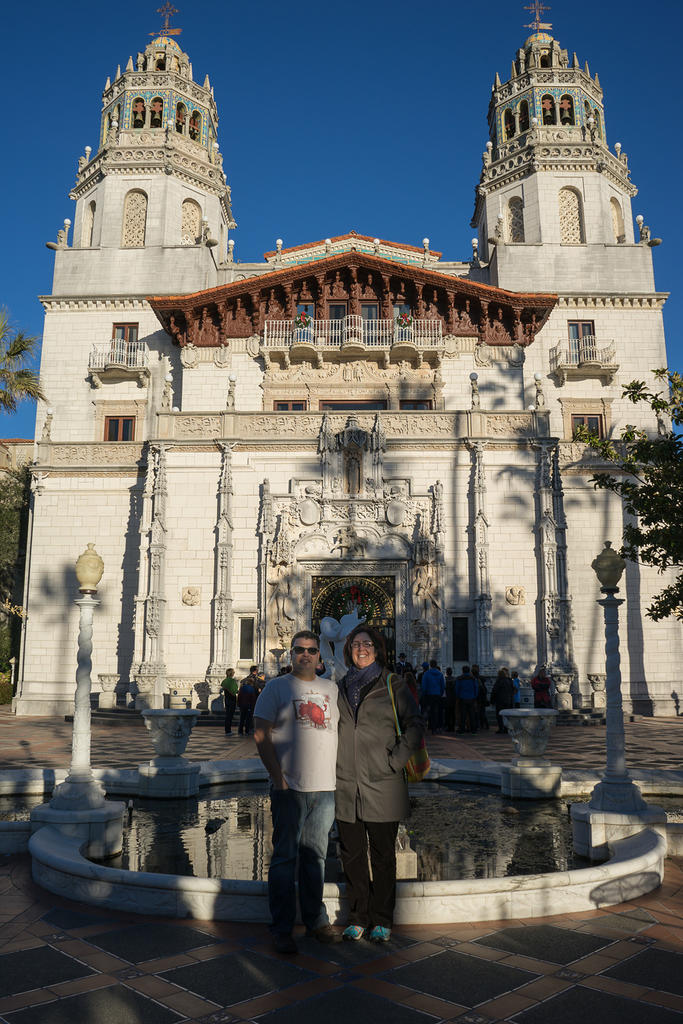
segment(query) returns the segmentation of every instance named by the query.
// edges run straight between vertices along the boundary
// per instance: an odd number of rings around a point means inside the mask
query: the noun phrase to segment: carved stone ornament
[[[259,335],[252,335],[246,339],[246,350],[249,356],[256,359],[259,354],[260,340]]]
[[[406,513],[406,507],[403,502],[393,499],[388,503],[386,511],[386,518],[388,523],[393,526],[399,526],[403,523]]]
[[[197,586],[187,586],[182,589],[182,603],[185,605],[190,607],[199,606],[201,601],[201,587]]]
[[[303,525],[307,526],[311,526],[317,523],[320,519],[320,509],[318,503],[311,498],[306,498],[299,503],[298,509],[300,518]]]
[[[515,606],[524,605],[526,602],[526,592],[523,586],[514,585],[512,586],[506,587],[505,594],[506,602],[510,605]]]

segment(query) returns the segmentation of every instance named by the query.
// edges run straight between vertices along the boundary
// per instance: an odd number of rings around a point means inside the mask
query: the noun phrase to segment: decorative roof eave
[[[384,239],[377,239],[380,245],[385,246],[415,254],[423,255],[425,249],[405,243],[399,243]],[[328,240],[333,244],[339,242],[356,240],[369,243],[374,243],[376,239],[371,236],[362,235],[352,231],[339,236],[333,236]],[[325,244],[326,239],[305,243],[295,246],[280,249],[281,256],[310,249],[314,249]],[[277,249],[264,253],[264,259],[268,260],[278,255]],[[429,250],[429,256],[440,258],[443,254],[439,251]]]
[[[168,296],[150,296],[148,301],[165,330],[182,346],[189,342],[203,346],[219,346],[229,337],[242,337],[260,333],[267,319],[292,319],[285,313],[270,314],[266,309],[268,297],[273,289],[281,289],[291,303],[296,282],[325,282],[330,272],[346,270],[353,276],[359,270],[372,271],[387,289],[390,278],[412,284],[416,288],[419,303],[424,286],[444,293],[449,314],[437,313],[444,321],[445,333],[477,334],[489,344],[530,344],[547,319],[557,300],[556,294],[513,292],[428,268],[400,264],[366,253],[348,252],[320,260],[313,266],[294,265],[273,270],[257,276],[189,294]],[[458,307],[464,307],[468,316],[458,321]],[[206,333],[201,327],[211,319],[213,325]],[[470,319],[470,302],[473,315]]]

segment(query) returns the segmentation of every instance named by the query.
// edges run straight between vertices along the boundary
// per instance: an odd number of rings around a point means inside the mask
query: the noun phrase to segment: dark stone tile
[[[73,910],[69,908],[54,908],[43,916],[41,920],[54,926],[59,929],[72,929],[84,927],[95,924],[103,924],[111,919],[102,915],[96,915],[80,911]]]
[[[197,1018],[197,1024],[230,1024],[230,1022],[239,1020],[240,1019],[226,1010],[218,1010],[203,1017]]]
[[[501,995],[537,978],[537,974],[450,950],[442,952],[388,971],[380,975],[386,980],[449,1001],[472,1007],[484,1001]]]
[[[40,946],[35,948],[11,952],[0,956],[0,996],[8,996],[92,975],[95,971],[64,953],[49,946]]]
[[[329,945],[321,944],[313,938],[297,937],[297,944],[301,952],[320,960],[345,966],[353,966],[390,955],[400,949],[416,944],[417,939],[405,935],[393,933],[390,941],[385,943],[377,943],[362,939],[358,941],[343,941]]]
[[[123,986],[118,986],[85,993],[7,1014],[8,1024],[74,1024],[78,1022],[85,1024],[131,1024],[144,1021],[144,1024],[174,1024],[185,1017]]]
[[[376,1024],[380,1021],[389,1021],[393,1024],[430,1024],[438,1018],[402,1005],[396,1004],[375,995],[357,989],[343,988],[273,1011],[258,1018],[260,1024],[318,1024],[322,1021],[329,1024]]]
[[[516,1024],[577,1024],[577,1021],[598,1022],[605,1024],[680,1024],[681,1014],[677,1011],[582,987],[573,987],[510,1018]]]
[[[651,947],[601,973],[609,977],[642,985],[678,995],[683,997],[683,954],[673,952]]]
[[[137,925],[89,936],[87,941],[116,956],[135,964],[157,958],[171,956],[218,942],[215,937],[195,929],[170,923],[156,924]]]
[[[217,957],[213,959],[163,972],[159,976],[223,1007],[260,996],[272,991],[315,978],[315,974],[296,966],[294,962],[264,956],[251,950]]]
[[[586,956],[610,944],[611,939],[547,925],[533,925],[522,927],[507,928],[474,940],[478,944],[516,954],[565,965],[581,957]]]

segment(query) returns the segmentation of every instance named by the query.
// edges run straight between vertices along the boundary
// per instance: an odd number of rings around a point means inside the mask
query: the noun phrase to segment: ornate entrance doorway
[[[348,576],[340,577],[320,576],[311,576],[311,617],[313,630],[319,634],[320,620],[328,615],[337,620],[356,609],[366,622],[380,630],[385,635],[388,656],[392,664],[395,659],[395,576]]]

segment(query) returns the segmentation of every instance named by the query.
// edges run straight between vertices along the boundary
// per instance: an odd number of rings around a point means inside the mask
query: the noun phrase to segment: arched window
[[[577,191],[572,188],[567,187],[560,189],[559,196],[560,234],[562,244],[581,244],[585,242],[585,238],[581,197]]]
[[[594,108],[593,113],[595,120],[595,127],[596,133],[598,138],[602,139],[603,137],[602,125],[600,111],[596,108]]]
[[[515,119],[511,109],[507,108],[504,113],[504,134],[506,141],[514,137],[516,130]]]
[[[134,129],[140,129],[145,127],[146,115],[146,108],[144,100],[140,97],[136,97],[133,101],[132,105],[131,122],[131,127]]]
[[[160,97],[156,97],[151,101],[150,128],[159,128],[163,127],[163,123],[164,105],[163,101]]]
[[[147,209],[148,203],[147,195],[139,190],[132,190],[127,193],[124,202],[122,241],[122,247],[143,247],[145,243]]]
[[[619,244],[623,244],[625,241],[624,222],[622,209],[619,202],[615,197],[611,197],[610,202],[613,232],[615,241]]]
[[[521,243],[525,242],[524,229],[523,202],[521,197],[514,196],[510,199],[507,206],[506,229],[508,243]]]
[[[93,245],[94,227],[94,223],[96,207],[96,203],[93,199],[86,207],[84,213],[82,233],[82,241],[81,243],[83,247],[90,247]]]
[[[195,245],[200,235],[201,227],[201,209],[198,203],[191,199],[185,199],[182,204],[181,221],[181,245]]]
[[[165,52],[161,51],[156,54],[155,61],[155,70],[160,71],[166,71],[166,56]]]
[[[592,115],[592,111],[589,103],[586,99],[584,102],[584,119],[586,124],[587,124]]]
[[[542,123],[545,125],[553,125],[557,123],[556,114],[556,107],[554,98],[551,94],[547,94],[542,97],[541,103],[542,113]]]
[[[182,103],[178,103],[176,107],[175,126],[176,133],[184,134],[186,125],[186,106]]]
[[[199,141],[201,136],[202,117],[199,111],[196,110],[191,113],[189,124],[189,135],[192,140]]]
[[[562,95],[560,102],[560,121],[562,125],[575,125],[574,107],[573,98],[569,95]]]
[[[519,133],[528,131],[530,126],[529,111],[528,103],[526,100],[522,100],[519,106],[518,119]]]

